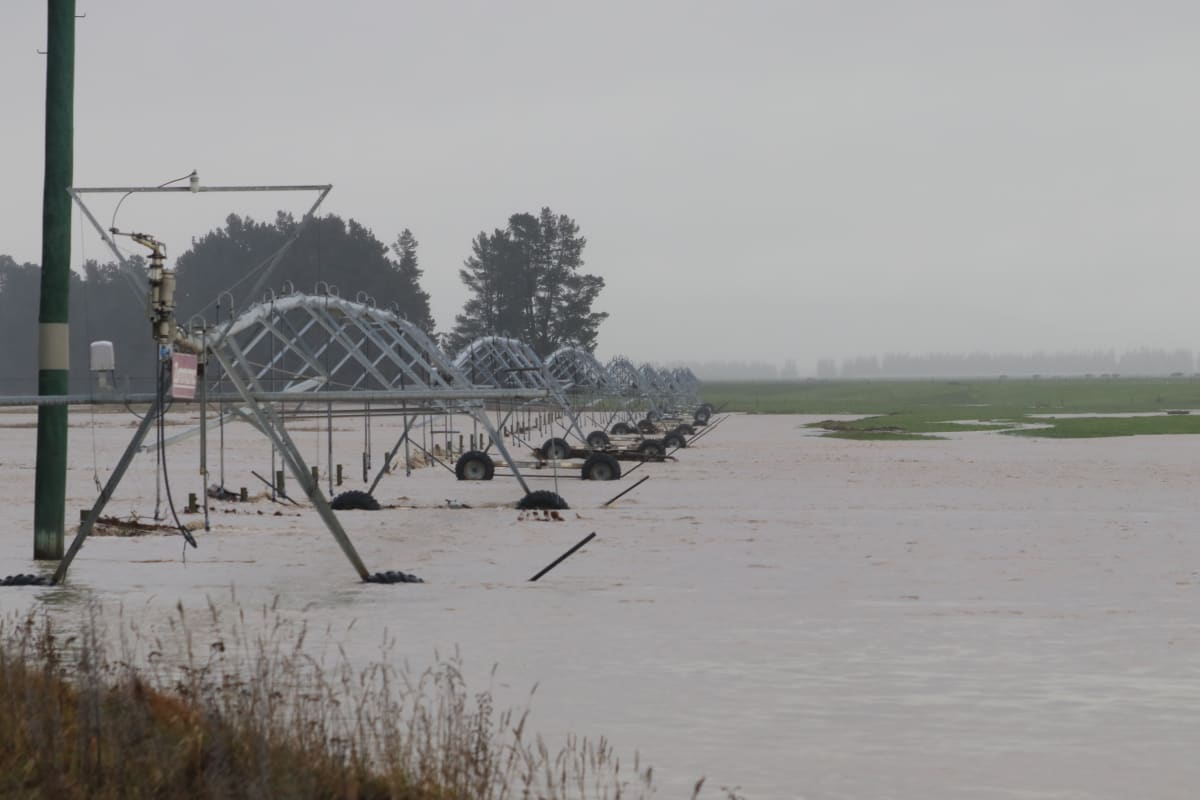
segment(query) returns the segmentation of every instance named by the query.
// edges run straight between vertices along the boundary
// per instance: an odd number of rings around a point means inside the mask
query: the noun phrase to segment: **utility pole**
[[[41,289],[39,317],[39,352],[38,395],[67,395],[69,388],[69,336],[68,319],[71,245],[71,200],[68,190],[73,184],[73,116],[75,21],[75,0],[48,0],[48,26]],[[68,413],[66,405],[39,405],[38,414],[34,522],[34,559],[62,559],[64,552],[64,524],[68,431]]]

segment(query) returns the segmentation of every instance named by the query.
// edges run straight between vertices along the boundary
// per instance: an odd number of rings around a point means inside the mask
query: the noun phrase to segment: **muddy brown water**
[[[986,432],[951,434],[946,441],[858,442],[816,437],[801,425],[818,417],[737,416],[672,463],[643,466],[652,479],[607,509],[601,504],[627,484],[581,482],[562,475],[558,489],[573,505],[560,522],[537,519],[503,506],[521,495],[513,482],[460,483],[438,467],[383,479],[378,499],[399,508],[342,515],[369,569],[414,571],[423,585],[362,585],[313,512],[273,516],[282,505],[221,503],[184,563],[178,537],[98,538],[86,544],[64,588],[0,590],[0,612],[45,608],[69,623],[93,600],[149,631],[163,633],[179,602],[198,619],[210,600],[227,613],[246,608],[277,602],[281,613],[308,621],[314,650],[340,643],[356,663],[377,660],[385,632],[398,643],[388,656],[420,666],[457,647],[476,687],[493,687],[503,704],[522,704],[535,682],[532,724],[553,743],[567,732],[603,736],[654,765],[661,797],[687,797],[698,776],[752,798],[1192,798],[1200,781],[1194,743],[1200,728],[1200,464],[1200,438],[1171,436],[1045,441]],[[30,572],[34,430],[0,428],[6,532],[0,539],[0,573]],[[269,448],[241,426],[227,430],[229,484],[259,490],[248,470],[268,474]],[[91,429],[73,428],[68,520],[94,497]],[[141,455],[107,513],[153,515],[154,461]],[[97,417],[96,452],[101,479],[130,434],[123,416]],[[171,450],[170,472],[177,499],[200,488],[194,444]],[[362,430],[349,426],[338,434],[336,459],[357,474]],[[593,530],[597,538],[534,585],[526,579]],[[320,432],[296,433],[308,459],[325,461]],[[377,459],[388,443],[387,423],[376,423]]]

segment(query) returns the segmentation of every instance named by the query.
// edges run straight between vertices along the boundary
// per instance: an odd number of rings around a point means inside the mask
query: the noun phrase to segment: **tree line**
[[[840,364],[833,358],[818,359],[816,370],[817,378],[924,377],[953,377],[1017,375],[1150,375],[1193,374],[1197,366],[1196,356],[1191,350],[1140,348],[1119,353],[1113,350],[1017,353],[934,353],[919,355],[903,353],[889,353],[882,356],[861,356],[843,359]]]
[[[479,336],[500,335],[519,338],[544,357],[559,347],[569,345],[594,350],[599,328],[608,314],[592,310],[605,281],[582,271],[585,241],[575,220],[544,207],[539,214],[512,214],[505,227],[478,233],[459,273],[469,295],[450,331],[436,331],[428,293],[422,289],[418,239],[406,228],[388,245],[357,221],[330,214],[303,221],[281,211],[270,223],[230,214],[224,225],[193,240],[191,247],[175,261],[177,318],[181,324],[200,318],[215,324],[257,302],[291,289],[314,294],[327,286],[348,299],[362,298],[396,312],[427,333],[451,354]],[[144,259],[133,256],[134,275],[113,262],[86,261],[81,271],[72,271],[70,288],[71,384],[73,393],[89,390],[89,345],[94,340],[113,341],[119,374],[134,378],[134,391],[148,387],[157,355],[134,283],[144,283]],[[36,394],[40,266],[0,256],[0,394]]]

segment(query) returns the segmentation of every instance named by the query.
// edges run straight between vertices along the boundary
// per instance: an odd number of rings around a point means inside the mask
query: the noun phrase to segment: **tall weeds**
[[[45,615],[0,621],[0,797],[91,798],[400,798],[406,800],[538,798],[645,798],[652,793],[652,773],[635,762],[626,773],[607,741],[572,738],[555,750],[527,730],[527,713],[495,709],[490,691],[469,694],[457,654],[418,674],[394,662],[388,642],[376,664],[360,670],[339,650],[330,666],[311,654],[306,627],[266,608],[252,626],[242,610],[228,623],[212,605],[205,619],[192,621],[180,606],[166,640],[150,636],[122,618],[114,656],[96,608],[69,636]]]

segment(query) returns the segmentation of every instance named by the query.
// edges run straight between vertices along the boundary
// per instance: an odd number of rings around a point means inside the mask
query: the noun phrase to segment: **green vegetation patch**
[[[1200,414],[1165,413],[1200,408],[1200,380],[1194,377],[1138,378],[1085,378],[942,380],[815,380],[792,382],[706,382],[701,389],[705,399],[721,410],[754,413],[861,414],[866,418],[847,422],[828,420],[811,424],[841,438],[883,439],[967,431],[997,431],[1017,435],[1057,438],[1200,433]],[[1046,414],[1097,414],[1096,418],[1048,419]],[[1104,416],[1122,413],[1155,413],[1147,417]],[[1024,429],[1022,425],[1049,426]]]
[[[847,421],[827,420],[809,424],[809,426],[835,432],[927,434],[969,431],[1002,430],[1016,424],[1009,418],[1020,415],[1007,414],[1004,421],[978,419],[973,421],[963,419],[964,409],[941,408],[913,412],[902,412]]]
[[[1140,435],[1191,434],[1200,433],[1200,415],[1164,415],[1147,417],[1107,417],[1060,419],[1029,419],[1031,423],[1048,423],[1052,427],[1010,430],[1004,432],[1014,435],[1054,438],[1085,438]]]
[[[1099,413],[1144,412],[1200,408],[1200,379],[1187,377],[1165,378],[1078,378],[930,380],[827,380],[755,382],[705,382],[700,390],[705,400],[723,411],[770,413],[847,414],[879,414],[954,409],[945,419],[1003,418],[1012,409],[1020,416],[1026,413]]]
[[[825,435],[829,438],[833,438],[864,441],[903,441],[926,440],[941,440],[946,437],[900,432],[878,431],[869,430],[859,431],[835,431]]]

